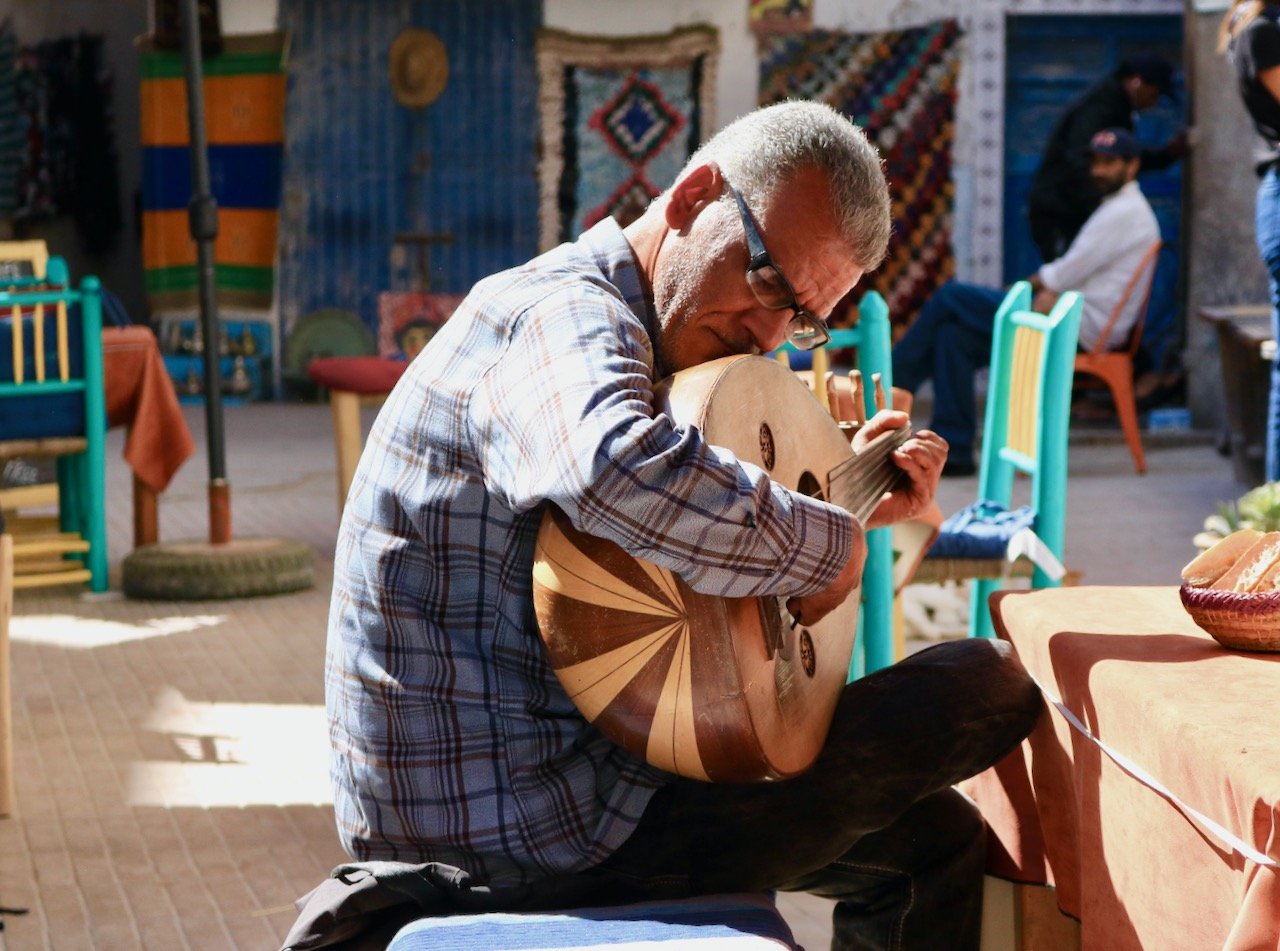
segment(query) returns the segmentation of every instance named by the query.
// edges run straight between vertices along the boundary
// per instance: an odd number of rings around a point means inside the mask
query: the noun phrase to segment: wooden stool
[[[364,443],[360,420],[360,406],[367,403],[379,404],[387,397],[408,365],[406,361],[374,356],[316,358],[308,363],[308,374],[312,380],[329,391],[332,415],[337,471],[338,508],[341,515]]]

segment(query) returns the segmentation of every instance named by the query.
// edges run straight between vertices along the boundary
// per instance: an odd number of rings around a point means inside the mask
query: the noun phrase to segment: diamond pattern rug
[[[956,20],[946,20],[918,28],[860,35],[826,30],[760,39],[760,104],[799,98],[827,102],[863,128],[882,154],[891,191],[894,226],[887,261],[854,291],[858,297],[865,289],[877,289],[887,300],[894,325],[905,327],[936,288],[954,275],[955,264],[951,241],[954,188],[951,178],[954,114],[962,35]]]
[[[652,199],[671,183],[691,153],[709,136],[713,123],[715,68],[719,36],[708,26],[682,28],[666,35],[623,38],[582,37],[554,30],[541,30],[536,45],[540,89],[541,155],[539,165],[540,247],[543,251],[574,238],[609,214],[625,225],[640,215]]]

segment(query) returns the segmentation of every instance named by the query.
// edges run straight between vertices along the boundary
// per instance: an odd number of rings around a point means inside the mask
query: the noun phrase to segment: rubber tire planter
[[[240,538],[224,545],[193,542],[147,546],[134,550],[124,559],[122,585],[125,595],[134,598],[160,600],[206,600],[239,598],[292,592],[311,588],[314,583],[313,552],[306,543],[274,538]]]

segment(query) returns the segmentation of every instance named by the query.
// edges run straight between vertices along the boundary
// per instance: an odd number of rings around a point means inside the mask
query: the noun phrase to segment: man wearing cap
[[[1096,132],[1106,128],[1135,129],[1135,113],[1154,107],[1161,95],[1173,100],[1173,68],[1167,60],[1150,53],[1138,53],[1122,61],[1115,71],[1086,91],[1068,107],[1051,134],[1028,193],[1028,214],[1032,238],[1046,262],[1061,256],[1098,204],[1090,182],[1089,142]],[[1166,168],[1187,152],[1186,134],[1181,132],[1162,148],[1141,150],[1140,170],[1149,171]]]
[[[1084,297],[1079,342],[1082,350],[1093,346],[1147,250],[1161,237],[1155,215],[1137,183],[1141,149],[1131,131],[1115,126],[1096,133],[1089,144],[1091,191],[1101,201],[1064,253],[1027,278],[1035,292],[1034,309],[1047,313],[1061,293],[1075,289]],[[927,303],[893,351],[893,384],[913,392],[926,379],[933,379],[934,405],[931,429],[946,439],[950,447],[942,475],[968,475],[974,473],[973,446],[976,429],[976,411],[973,378],[977,369],[989,363],[995,315],[1006,293],[1002,290],[949,281]],[[1122,345],[1138,317],[1142,295],[1129,298],[1106,344],[1110,348]]]

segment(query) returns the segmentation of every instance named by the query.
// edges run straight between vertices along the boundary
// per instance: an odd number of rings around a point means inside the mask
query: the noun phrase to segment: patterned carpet
[[[539,167],[540,247],[544,250],[577,236],[609,214],[625,225],[639,216],[653,198],[674,179],[688,157],[708,135],[712,125],[715,62],[718,52],[718,34],[709,27],[687,27],[661,37],[599,39],[544,29],[537,39],[542,145]]]
[[[948,20],[922,27],[890,32],[858,34],[822,30],[760,39],[760,104],[769,104],[791,98],[818,100],[832,105],[863,128],[882,153],[893,198],[894,232],[886,262],[855,292],[875,288],[887,299],[894,325],[906,326],[933,290],[955,274],[951,235],[954,194],[951,170],[957,76],[961,55],[961,32],[957,21]]]

